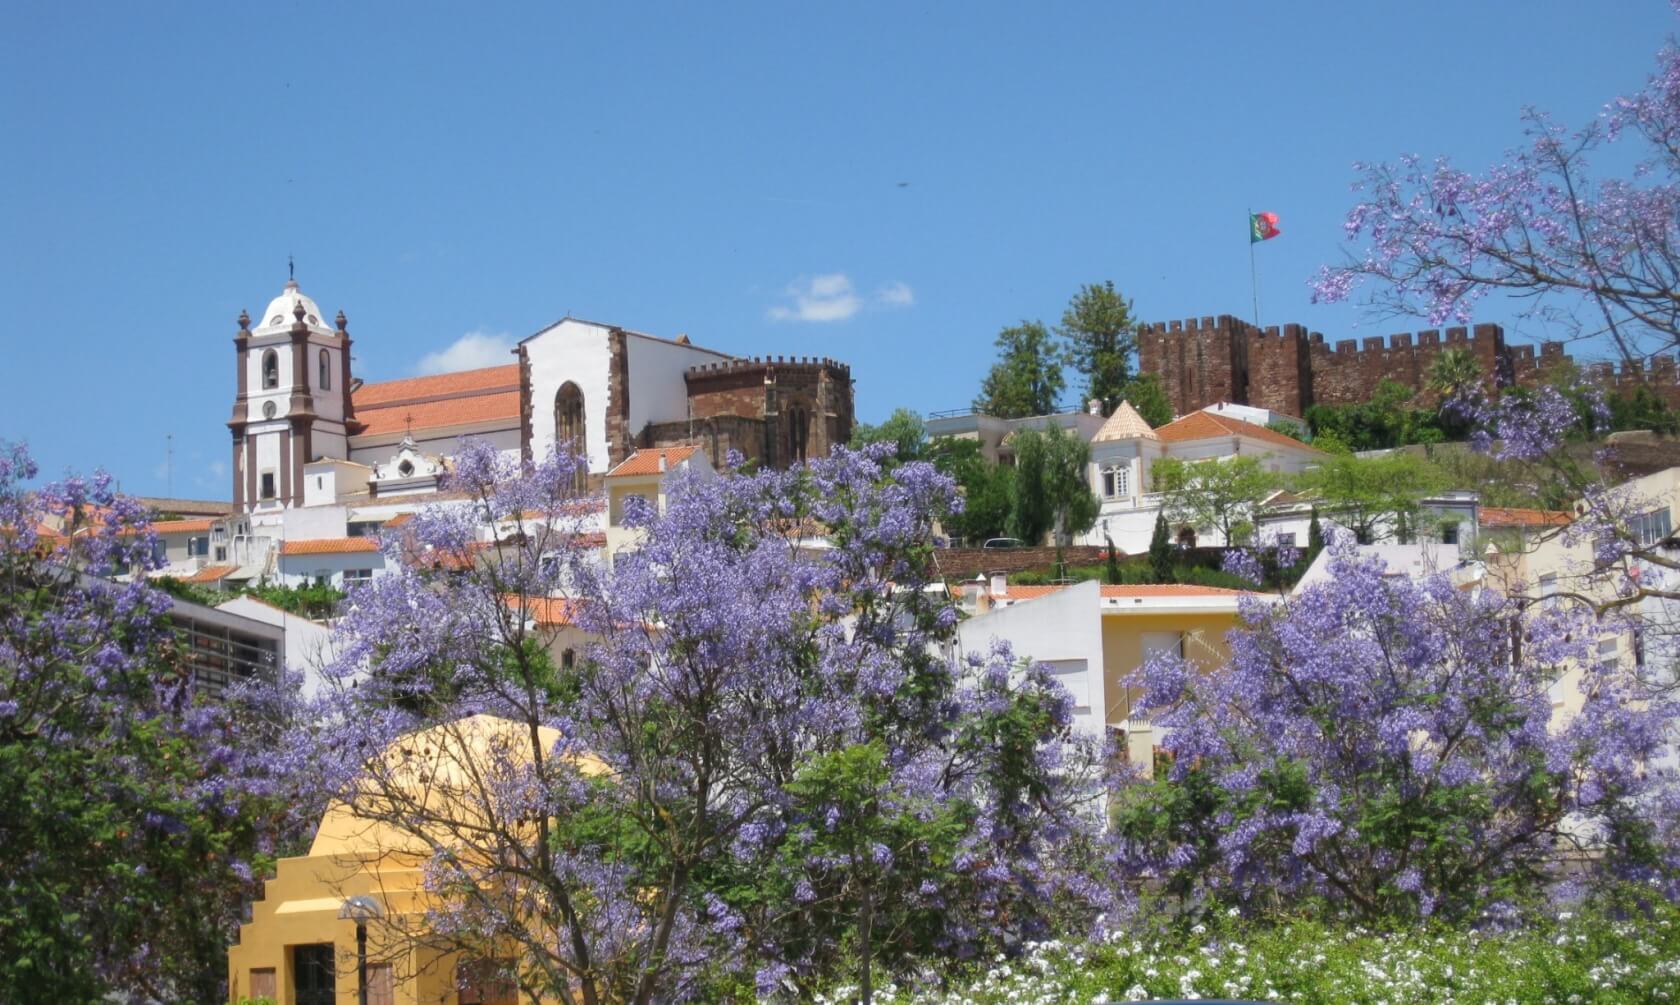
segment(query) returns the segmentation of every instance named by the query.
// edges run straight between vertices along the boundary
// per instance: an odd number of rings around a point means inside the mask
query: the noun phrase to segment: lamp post
[[[358,962],[358,1005],[368,1005],[368,991],[366,937],[366,923],[370,920],[376,920],[384,917],[384,909],[378,900],[368,895],[356,895],[345,899],[337,915],[340,920],[353,920],[356,924],[356,931]]]

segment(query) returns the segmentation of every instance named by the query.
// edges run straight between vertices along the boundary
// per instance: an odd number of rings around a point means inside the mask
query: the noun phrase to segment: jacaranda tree
[[[36,467],[23,447],[0,446],[0,960],[0,998],[9,1001],[96,1001],[115,994],[155,1001],[220,1001],[226,995],[226,950],[237,928],[243,901],[258,895],[262,873],[300,832],[312,805],[285,787],[297,774],[274,745],[287,704],[267,680],[210,705],[196,696],[168,621],[169,599],[137,577],[125,584],[106,578],[112,572],[150,568],[154,542],[143,507],[114,493],[109,478],[71,479],[32,490]]]
[[[1297,912],[1312,904],[1366,919],[1473,916],[1490,905],[1520,903],[1574,870],[1662,870],[1661,809],[1674,780],[1657,766],[1677,709],[1643,693],[1633,667],[1595,659],[1596,639],[1615,629],[1584,608],[1560,604],[1527,607],[1492,590],[1462,590],[1443,575],[1418,581],[1392,575],[1345,543],[1332,548],[1328,578],[1276,603],[1249,602],[1227,666],[1205,675],[1178,657],[1155,657],[1139,672],[1147,706],[1172,762],[1159,778],[1121,786],[1115,818],[1116,855],[1125,875],[1204,907],[1234,905],[1252,913]],[[1552,688],[1579,687],[1580,712],[1554,722]]]
[[[640,541],[601,566],[586,528],[593,501],[573,495],[570,457],[524,466],[481,444],[463,445],[452,483],[473,505],[419,515],[394,547],[409,559],[404,570],[352,596],[345,622],[344,692],[335,745],[352,752],[345,799],[422,850],[433,900],[425,931],[466,953],[501,959],[522,989],[576,1003],[669,1001],[720,988],[796,998],[845,972],[868,991],[875,969],[930,952],[973,956],[1048,932],[1062,864],[1088,833],[1079,812],[1081,765],[1068,732],[1069,699],[1054,683],[1000,651],[953,658],[947,649],[956,615],[944,593],[928,590],[932,519],[954,505],[954,484],[921,461],[883,469],[884,452],[844,452],[786,472],[673,474],[663,513],[636,497],[621,502]],[[423,766],[449,743],[415,742],[479,712],[512,722],[475,778]],[[432,789],[416,788],[414,757]]]

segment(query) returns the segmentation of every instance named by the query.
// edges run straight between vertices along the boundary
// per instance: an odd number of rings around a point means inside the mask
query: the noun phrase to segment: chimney
[[[1099,416],[1102,414],[1102,403],[1100,399],[1092,398],[1087,402],[1087,410],[1089,414]]]
[[[660,450],[657,454],[657,461],[658,471],[663,474],[667,469],[667,456],[665,450]]]
[[[990,593],[993,598],[1004,598],[1008,596],[1007,579],[1007,574],[1003,572],[991,572],[990,577]]]

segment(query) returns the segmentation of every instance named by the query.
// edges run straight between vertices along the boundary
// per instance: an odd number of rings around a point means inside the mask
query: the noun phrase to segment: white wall
[[[993,638],[1009,641],[1016,657],[1051,664],[1054,675],[1069,692],[1074,700],[1074,726],[1081,731],[1101,738],[1105,730],[1106,697],[1104,675],[1100,584],[1089,580],[1033,600],[990,611],[962,622],[958,628],[958,643],[963,653],[987,652]]]
[[[723,354],[690,346],[684,346],[637,334],[626,334],[629,378],[629,434],[637,436],[648,422],[682,421],[688,418],[687,389],[682,372],[693,366],[724,361],[731,358]]]
[[[607,327],[568,318],[524,341],[530,368],[532,420],[532,457],[545,458],[555,447],[554,405],[557,392],[567,380],[577,384],[584,396],[587,453],[591,472],[604,472],[608,466],[606,427],[610,355]]]
[[[324,576],[333,587],[345,590],[344,573],[348,570],[371,569],[375,579],[385,575],[387,571],[383,553],[375,551],[334,554],[279,556],[279,573],[282,584],[289,587],[297,587],[311,585],[317,577]]]
[[[292,540],[325,539],[345,537],[347,532],[347,508],[342,505],[325,505],[289,509],[284,513],[282,525],[285,539]]]

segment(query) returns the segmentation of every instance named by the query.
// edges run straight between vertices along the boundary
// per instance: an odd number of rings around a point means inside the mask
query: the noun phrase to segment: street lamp
[[[338,914],[339,920],[355,920],[358,958],[358,971],[359,1005],[368,1005],[367,955],[366,950],[366,923],[370,920],[377,920],[384,917],[384,909],[378,900],[368,895],[356,895],[346,899],[342,904]]]

